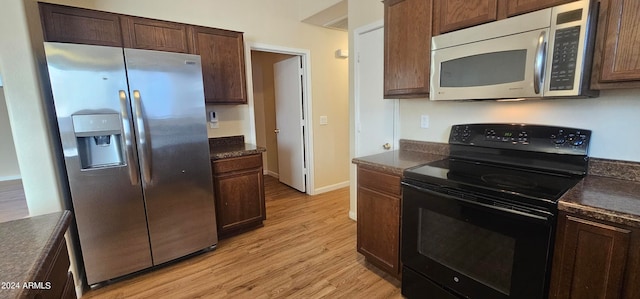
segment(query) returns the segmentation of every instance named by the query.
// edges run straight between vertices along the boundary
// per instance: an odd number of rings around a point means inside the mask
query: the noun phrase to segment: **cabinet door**
[[[44,3],[38,3],[39,7],[44,36],[44,41],[55,42],[61,42],[109,46],[122,47],[122,40],[119,15],[114,14],[72,7],[56,5]]]
[[[192,53],[190,43],[188,36],[188,25],[164,21],[155,20],[143,18],[126,16],[122,16],[122,24],[124,47],[128,48],[154,50],[181,53]]]
[[[365,169],[358,167],[357,207],[357,250],[369,261],[394,276],[398,276],[401,268],[400,261],[400,210],[401,206],[400,195],[400,178],[395,176]]]
[[[572,2],[577,0],[506,0],[507,4],[507,10],[508,16],[512,16],[522,14],[555,6]]]
[[[228,104],[247,104],[244,47],[242,32],[236,32],[212,28],[198,27],[191,27],[195,53],[201,55],[202,63],[205,97],[205,102],[209,103]]]
[[[358,193],[357,198],[358,204],[357,211],[358,215],[357,222],[357,248],[368,260],[389,273],[396,275],[399,271],[399,259],[400,199],[396,197],[392,197],[363,188],[358,188]]]
[[[594,61],[594,76],[592,81],[593,87],[602,89],[609,88],[633,88],[640,87],[640,47],[640,19],[638,15],[640,8],[640,1],[620,0],[602,0],[599,18],[598,31]]]
[[[219,175],[215,176],[215,193],[216,199],[219,203],[218,218],[218,226],[223,232],[249,224],[264,221],[264,194],[262,169],[248,171],[239,173]]]
[[[622,228],[561,214],[558,224],[551,283],[551,298],[622,298],[623,283],[629,248],[631,231]]]
[[[498,0],[483,0],[479,1],[457,0],[434,0],[433,27],[433,35],[437,35],[443,33],[497,20]]]
[[[384,19],[384,98],[393,98],[427,97],[429,92],[430,56],[432,24],[431,20],[432,0],[386,0],[384,4]]]

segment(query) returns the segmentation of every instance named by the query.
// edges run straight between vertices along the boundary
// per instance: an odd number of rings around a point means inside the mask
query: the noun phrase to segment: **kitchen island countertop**
[[[3,239],[0,243],[0,280],[3,284],[0,294],[0,298],[15,298],[22,297],[21,293],[25,291],[22,287],[23,283],[40,281],[46,277],[46,273],[41,273],[44,265],[50,264],[55,256],[52,252],[54,245],[63,238],[71,221],[71,213],[66,211],[26,218],[0,223],[0,235]],[[14,287],[4,283],[13,283]]]

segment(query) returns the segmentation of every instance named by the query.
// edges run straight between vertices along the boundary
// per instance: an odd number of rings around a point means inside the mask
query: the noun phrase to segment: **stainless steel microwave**
[[[589,89],[597,12],[597,1],[588,1],[584,0],[554,7],[432,37],[431,62],[431,81],[430,100],[513,99],[575,97],[597,97],[598,92]]]

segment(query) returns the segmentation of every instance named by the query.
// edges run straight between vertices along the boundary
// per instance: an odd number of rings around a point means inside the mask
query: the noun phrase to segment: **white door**
[[[356,120],[356,137],[355,156],[359,157],[381,153],[394,148],[394,129],[397,100],[383,100],[383,78],[384,64],[383,45],[384,31],[382,26],[374,29],[356,33],[356,88],[355,100]]]
[[[305,163],[303,129],[304,124],[303,117],[302,71],[301,64],[301,56],[296,56],[274,64],[274,83],[276,114],[276,128],[278,151],[278,163],[279,181],[296,189],[302,192],[306,192],[305,173]]]

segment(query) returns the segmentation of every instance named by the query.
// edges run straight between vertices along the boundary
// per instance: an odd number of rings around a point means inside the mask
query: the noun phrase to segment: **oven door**
[[[548,272],[550,264],[550,252],[554,218],[553,214],[538,210],[530,214],[526,208],[516,208],[503,204],[494,205],[487,201],[461,198],[437,192],[404,182],[403,187],[402,220],[402,261],[404,266],[422,275],[427,280],[421,284],[403,279],[403,294],[416,294],[416,290],[406,289],[412,287],[434,283],[456,294],[469,298],[546,298],[548,290]]]

